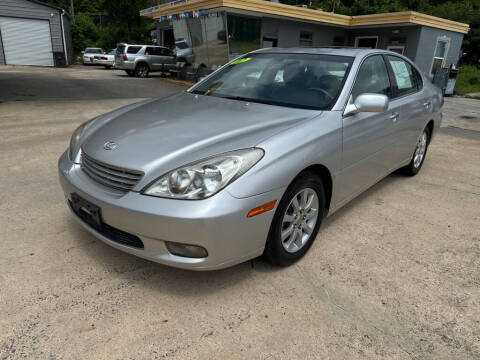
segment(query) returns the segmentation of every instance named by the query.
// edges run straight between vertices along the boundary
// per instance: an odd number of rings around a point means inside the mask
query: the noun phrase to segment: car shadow
[[[105,273],[109,274],[113,277],[122,277],[126,282],[149,288],[156,291],[169,293],[185,297],[195,297],[205,295],[236,286],[257,276],[266,276],[270,273],[285,271],[285,268],[270,265],[260,257],[226,269],[211,271],[193,271],[174,268],[153,262],[125,253],[110,246],[97,239],[86,230],[70,216],[69,221],[69,229],[78,244],[77,248],[83,252],[100,266],[104,268]],[[353,200],[334,214],[326,219],[322,225],[322,230],[334,226],[350,213],[353,208],[373,195],[377,191],[398,181],[403,177],[393,173],[376,184]],[[318,236],[324,241],[329,240]]]
[[[383,188],[403,179],[408,178],[395,172],[394,172],[388,176],[384,178],[362,193],[353,199],[344,206],[338,210],[333,214],[325,219],[322,225],[321,230],[334,226],[346,216],[350,213],[351,210],[357,206],[362,202],[371,197],[377,192]]]
[[[160,292],[174,293],[179,296],[191,297],[204,295],[238,285],[240,282],[246,281],[257,273],[262,273],[282,270],[265,262],[260,258],[245,262],[226,269],[211,271],[195,271],[179,269],[152,262],[121,251],[106,244],[92,235],[70,216],[68,228],[78,245],[74,247],[95,262],[99,267],[103,267],[104,272],[114,277],[120,277],[130,283],[134,283],[138,286],[144,286]]]

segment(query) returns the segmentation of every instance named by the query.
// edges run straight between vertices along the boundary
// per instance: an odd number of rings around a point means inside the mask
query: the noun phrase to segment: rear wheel
[[[426,156],[431,134],[430,135],[430,130],[427,126],[423,131],[420,137],[417,142],[413,156],[410,163],[406,166],[400,169],[402,173],[408,176],[413,176],[417,174],[420,170],[422,166]]]
[[[309,249],[316,237],[323,219],[325,210],[325,195],[323,185],[320,179],[314,174],[309,172],[303,174],[295,180],[289,187],[279,203],[272,222],[264,253],[269,262],[281,266],[285,266],[289,265],[303,257]]]
[[[138,63],[135,69],[135,76],[142,78],[144,78],[148,77],[149,73],[149,68],[147,64],[143,63]]]

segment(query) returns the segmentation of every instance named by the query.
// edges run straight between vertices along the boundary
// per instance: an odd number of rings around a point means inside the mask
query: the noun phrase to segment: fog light
[[[168,250],[170,253],[177,256],[195,258],[204,258],[208,256],[208,253],[206,249],[202,247],[193,245],[181,244],[182,243],[165,242]]]

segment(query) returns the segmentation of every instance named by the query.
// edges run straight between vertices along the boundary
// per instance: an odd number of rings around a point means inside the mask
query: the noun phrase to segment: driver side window
[[[391,99],[391,86],[386,65],[381,55],[373,55],[375,56],[368,57],[362,64],[358,72],[354,87],[352,91],[353,101],[361,94],[366,93],[373,93],[386,95]]]

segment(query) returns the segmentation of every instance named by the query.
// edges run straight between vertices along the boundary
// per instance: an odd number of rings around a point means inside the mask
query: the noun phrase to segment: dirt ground
[[[97,240],[76,223],[68,211],[57,178],[57,159],[67,146],[71,133],[78,124],[90,118],[141,98],[164,95],[184,90],[157,79],[131,79],[118,72],[92,68],[77,67],[69,69],[0,68],[0,256],[0,359],[383,359],[480,359],[480,101],[457,98],[446,99],[444,125],[432,143],[422,171],[414,178],[391,175],[326,220],[314,244],[304,259],[289,268],[275,268],[258,259],[221,271],[199,273],[168,268],[118,251]]]

